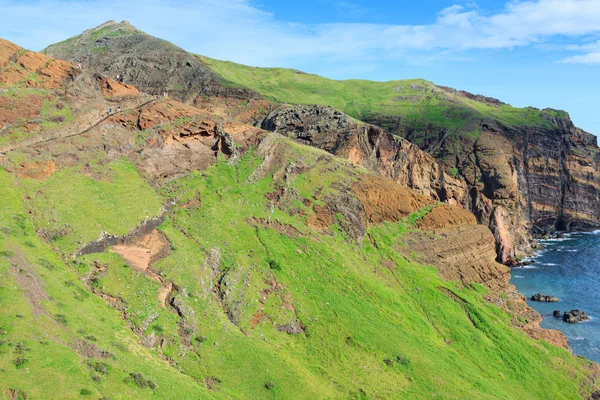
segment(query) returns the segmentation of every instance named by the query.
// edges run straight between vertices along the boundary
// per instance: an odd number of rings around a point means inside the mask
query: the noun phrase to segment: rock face
[[[560,300],[558,297],[546,295],[538,293],[533,295],[530,299],[533,301],[542,302],[559,302]]]
[[[450,140],[445,134],[423,137],[424,132],[408,130],[401,123],[394,126],[395,132],[420,145],[415,145],[374,125],[363,124],[329,106],[281,106],[271,112],[262,123],[262,128],[283,134],[359,163],[419,192],[434,199],[460,205],[474,213],[479,223],[487,225],[494,235],[498,260],[509,265],[532,250],[531,231],[535,228],[567,230],[585,229],[600,225],[600,153],[594,136],[575,127],[566,114],[552,110],[542,111],[547,119],[547,127],[506,127],[495,121],[482,122],[477,135],[462,135]]]
[[[482,120],[479,125],[471,128],[477,133],[456,135],[449,139],[445,134],[426,136],[426,132],[414,130],[401,122],[393,127],[392,133],[405,137],[433,155],[441,164],[455,168],[470,189],[464,201],[465,205],[475,213],[480,221],[488,221],[497,241],[499,257],[503,262],[509,263],[529,250],[530,233],[532,229],[539,228],[546,230],[578,230],[600,226],[600,205],[598,201],[600,184],[600,152],[597,145],[596,137],[574,126],[567,113],[548,109],[535,111],[545,119],[545,123],[529,126],[510,126],[495,120]],[[389,122],[374,118],[371,122],[384,124],[389,127]]]
[[[565,312],[563,316],[563,320],[568,323],[576,323],[585,321],[590,319],[588,315],[584,312],[579,310],[572,310],[568,312]]]
[[[362,123],[331,107],[312,105],[299,105],[297,106],[282,106],[271,112],[260,124],[263,129],[276,132],[293,138],[303,143],[312,145],[333,154],[361,164],[381,174],[430,198],[456,204],[466,195],[467,188],[463,183],[447,174],[434,158],[406,140],[392,135],[376,126]]]
[[[168,42],[151,36],[137,29],[125,21],[118,23],[111,21],[96,28],[88,30],[78,36],[50,46],[44,50],[46,54],[55,58],[71,61],[95,72],[100,73],[133,85],[142,91],[151,94],[161,95],[165,92],[171,97],[184,102],[194,101],[198,96],[221,96],[248,99],[258,97],[257,93],[247,89],[225,87],[221,79],[202,63],[199,58]]]

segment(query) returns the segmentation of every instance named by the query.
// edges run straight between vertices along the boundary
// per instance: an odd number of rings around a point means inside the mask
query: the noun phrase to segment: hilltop
[[[60,386],[60,398],[419,398],[586,398],[596,390],[597,365],[569,354],[564,336],[538,327],[540,318],[509,283],[509,268],[497,262],[493,233],[464,208],[440,202],[364,166],[251,124],[270,105],[261,100],[244,100],[212,95],[191,104],[141,93],[135,85],[1,41],[0,46],[0,98],[3,103],[0,181],[4,195],[0,199],[0,370],[0,393],[7,398],[53,398]],[[377,129],[350,119],[339,126],[359,137]],[[24,61],[31,58],[41,61],[34,66]]]

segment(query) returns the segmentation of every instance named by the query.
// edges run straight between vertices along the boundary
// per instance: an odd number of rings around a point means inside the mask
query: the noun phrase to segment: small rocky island
[[[530,299],[533,301],[542,302],[559,302],[560,300],[558,297],[546,295],[538,293],[533,295]]]
[[[585,321],[590,319],[590,318],[585,312],[578,310],[570,310],[572,311],[565,312],[563,316],[563,321],[567,322],[568,323],[576,323]]]

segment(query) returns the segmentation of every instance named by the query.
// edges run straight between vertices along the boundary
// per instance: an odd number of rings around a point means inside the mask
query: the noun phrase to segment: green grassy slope
[[[386,128],[393,130],[400,117],[406,129],[426,130],[429,123],[452,132],[462,132],[476,134],[477,127],[482,120],[491,119],[497,120],[508,126],[551,126],[547,117],[558,112],[551,110],[541,111],[529,108],[516,108],[509,105],[492,105],[439,87],[430,82],[421,79],[380,82],[361,80],[351,80],[337,81],[291,69],[250,67],[230,62],[216,60],[205,57],[200,57],[211,69],[228,81],[254,90],[275,101],[296,104],[318,104],[332,106],[358,119],[369,122],[378,122]]]
[[[0,377],[0,398],[7,397],[10,389],[26,392],[32,398],[52,398],[60,386],[61,398],[242,398],[313,399],[317,398],[574,399],[586,395],[590,363],[542,341],[535,341],[511,326],[507,313],[484,301],[481,287],[467,287],[440,279],[435,269],[408,261],[395,250],[422,211],[398,223],[387,223],[368,228],[369,239],[362,247],[345,237],[342,214],[331,234],[318,234],[307,227],[306,220],[314,211],[303,199],[319,204],[325,196],[338,196],[341,187],[369,173],[343,160],[327,158],[323,152],[280,138],[269,160],[251,150],[234,166],[223,160],[211,168],[150,188],[127,160],[91,163],[92,170],[77,167],[59,172],[46,181],[20,179],[0,170],[0,229]],[[176,202],[160,230],[168,237],[172,251],[152,267],[166,281],[174,283],[173,302],[180,311],[161,306],[157,298],[160,284],[131,269],[120,256],[108,251],[72,259],[67,256],[79,240],[94,240],[101,231],[123,234],[166,201]],[[68,227],[64,234],[51,235],[45,244],[35,233],[49,224]],[[287,184],[286,198],[275,206],[264,196]],[[301,321],[305,332],[291,336],[278,328]],[[138,343],[153,335],[163,342],[150,349]],[[96,264],[106,265],[106,272],[89,281]],[[307,167],[295,173],[280,174],[291,164]],[[111,352],[106,359],[92,353],[95,347]],[[271,220],[286,227],[288,234],[265,222]],[[440,288],[453,292],[460,300],[449,298]]]

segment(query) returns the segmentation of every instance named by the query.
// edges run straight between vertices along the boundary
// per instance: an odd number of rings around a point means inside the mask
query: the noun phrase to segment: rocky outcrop
[[[531,296],[531,301],[544,302],[559,302],[560,300],[558,297],[546,295],[538,293]]]
[[[572,311],[565,312],[563,316],[563,320],[568,323],[576,323],[585,321],[590,319],[588,315],[584,312],[579,310],[570,310]]]
[[[408,141],[392,135],[376,126],[362,123],[341,112],[329,107],[314,105],[282,106],[271,112],[260,124],[263,129],[279,133],[363,165],[399,183],[435,200],[447,201],[452,204],[458,204],[465,195],[466,189],[464,184],[446,173],[442,167],[429,155]]]
[[[110,21],[66,41],[49,46],[44,52],[52,57],[73,62],[91,70],[132,85],[146,93],[160,95],[166,94],[171,97],[184,102],[191,102],[200,96],[220,96],[244,99],[250,99],[259,97],[257,93],[245,88],[229,87],[197,57],[168,42],[149,35],[137,29],[126,21],[119,23]]]

